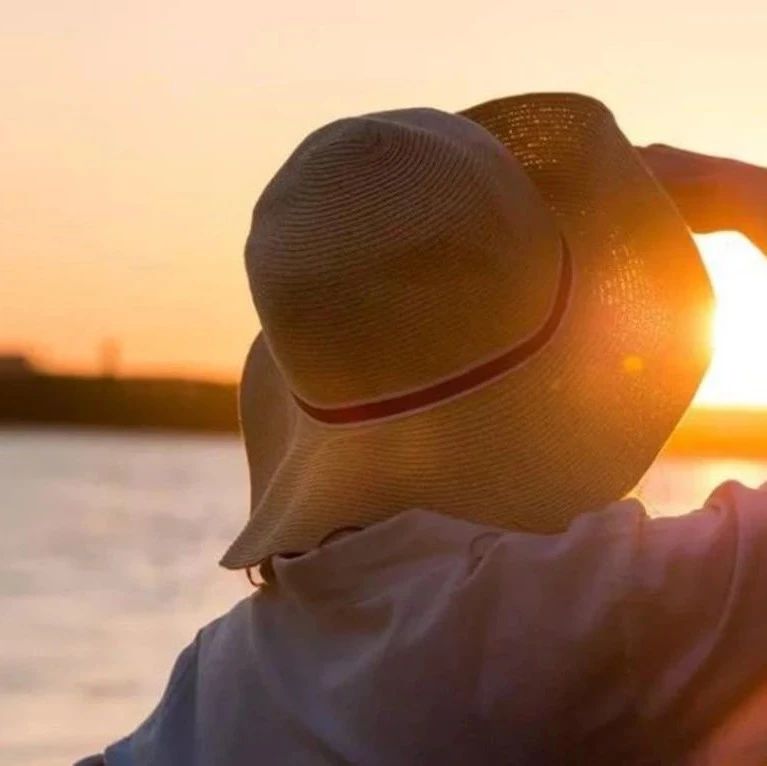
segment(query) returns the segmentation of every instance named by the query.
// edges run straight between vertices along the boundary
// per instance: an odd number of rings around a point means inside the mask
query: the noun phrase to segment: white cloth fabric
[[[578,518],[566,533],[548,536],[505,532],[419,510],[407,512],[300,557],[275,561],[276,581],[203,629],[178,659],[160,706],[136,732],[105,750],[107,766],[216,766],[362,764],[373,766],[413,764],[680,764],[743,697],[767,680],[767,492],[729,483],[719,488],[701,510],[682,517],[650,520],[639,501],[627,500]]]

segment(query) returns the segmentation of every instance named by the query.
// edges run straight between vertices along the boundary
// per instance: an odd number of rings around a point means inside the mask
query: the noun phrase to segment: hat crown
[[[496,138],[469,119],[429,109],[411,109],[340,120],[315,131],[299,146],[269,184],[256,205],[245,257],[253,296],[269,346],[294,393],[313,405],[329,407],[384,398],[431,384],[508,349],[534,333],[550,314],[560,271],[560,237],[552,215],[523,168]]]
[[[702,318],[711,312],[711,286],[685,223],[602,103],[576,94],[526,94],[480,104],[455,117],[431,110],[392,112],[333,124],[308,137],[273,180],[257,205],[247,249],[248,271],[264,329],[250,351],[240,390],[240,410],[251,476],[251,518],[221,562],[230,569],[251,566],[278,554],[311,550],[338,528],[370,526],[411,508],[423,508],[497,527],[544,532],[562,531],[578,514],[613,501],[634,487],[689,403],[709,358]],[[641,360],[640,370],[625,360]]]

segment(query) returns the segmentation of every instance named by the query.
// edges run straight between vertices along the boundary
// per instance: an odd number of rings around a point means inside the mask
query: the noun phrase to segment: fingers
[[[732,190],[724,179],[728,165],[728,161],[673,148],[665,145],[654,144],[639,151],[645,163],[675,203],[690,229],[697,233],[705,233],[736,228],[732,216],[731,204]]]
[[[637,149],[644,162],[670,195],[690,228],[697,233],[732,230],[742,233],[767,256],[767,169],[734,160],[707,156],[659,144]]]
[[[735,180],[734,205],[737,209],[738,225],[737,230],[744,234],[754,245],[767,255],[767,170],[750,166],[738,165],[736,171],[737,176]]]

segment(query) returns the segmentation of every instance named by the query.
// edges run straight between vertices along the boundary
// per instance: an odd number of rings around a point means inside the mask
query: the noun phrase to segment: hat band
[[[380,400],[332,408],[315,407],[293,394],[295,400],[300,409],[314,419],[323,423],[337,425],[369,422],[404,414],[423,409],[474,390],[503,376],[541,350],[553,336],[560,325],[569,301],[573,279],[572,257],[566,240],[562,237],[562,259],[557,293],[549,316],[536,332],[514,347],[489,360],[447,379],[420,389]]]

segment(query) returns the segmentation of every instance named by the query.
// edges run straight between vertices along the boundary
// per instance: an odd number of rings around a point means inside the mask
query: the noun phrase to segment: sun
[[[705,406],[728,407],[767,407],[767,258],[741,236],[727,233],[698,237],[698,243],[712,281],[717,300],[713,331],[714,356],[711,365],[694,403]]]

